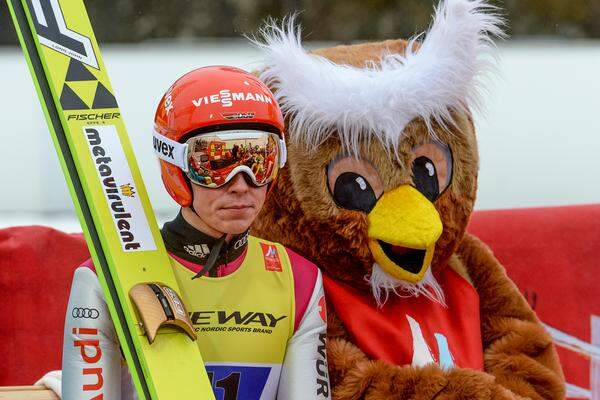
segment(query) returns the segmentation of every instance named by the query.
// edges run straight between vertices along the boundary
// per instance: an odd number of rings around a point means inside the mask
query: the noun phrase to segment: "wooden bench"
[[[9,386],[5,387],[0,387],[0,399],[3,400],[58,400],[59,398],[56,394],[43,386]]]

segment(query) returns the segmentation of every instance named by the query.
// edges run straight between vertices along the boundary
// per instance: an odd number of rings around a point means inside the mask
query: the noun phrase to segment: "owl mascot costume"
[[[308,52],[302,47],[299,29],[292,18],[280,25],[269,23],[257,41],[267,62],[258,74],[271,87],[284,112],[287,127],[288,167],[282,170],[271,196],[254,228],[254,234],[289,246],[313,261],[322,269],[327,303],[330,394],[333,399],[564,399],[564,380],[552,339],[487,246],[465,231],[477,196],[478,152],[472,112],[480,107],[484,84],[496,67],[493,39],[504,36],[498,10],[483,0],[446,0],[438,6],[428,33],[409,41],[394,40],[321,49]]]

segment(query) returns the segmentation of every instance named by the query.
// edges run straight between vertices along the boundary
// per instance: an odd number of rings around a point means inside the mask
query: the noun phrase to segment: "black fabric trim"
[[[210,252],[214,245],[219,239],[200,231],[191,225],[184,219],[181,210],[172,221],[164,223],[161,233],[166,247],[168,251],[178,257],[190,262],[201,265],[205,265],[208,259]],[[219,257],[217,261],[217,266],[211,270],[211,276],[216,276],[218,267],[233,261],[243,254],[247,247],[249,229],[243,233],[238,235],[234,235],[231,240],[222,247]]]

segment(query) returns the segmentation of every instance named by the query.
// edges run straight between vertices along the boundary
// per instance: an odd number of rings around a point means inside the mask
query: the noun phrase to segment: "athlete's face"
[[[203,231],[214,236],[220,236],[219,233],[240,234],[249,228],[258,214],[264,203],[268,185],[258,187],[248,184],[243,173],[239,173],[227,184],[217,189],[205,188],[192,183],[194,208],[201,220]]]

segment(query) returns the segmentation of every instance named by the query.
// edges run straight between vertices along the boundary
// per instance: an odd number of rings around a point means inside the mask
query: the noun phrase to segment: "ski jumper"
[[[226,259],[208,276],[191,279],[203,266],[197,262],[208,256],[210,243],[195,243],[189,233],[199,233],[186,223],[180,215],[162,230],[180,289],[198,337],[198,342],[216,399],[329,399],[329,386],[325,351],[326,329],[321,276],[316,266],[283,246],[244,234],[235,237],[229,242],[226,254],[235,257],[232,261]],[[67,313],[63,351],[62,399],[109,399],[120,400],[136,398],[129,373],[123,361],[104,297],[92,264],[88,262],[75,271]]]

